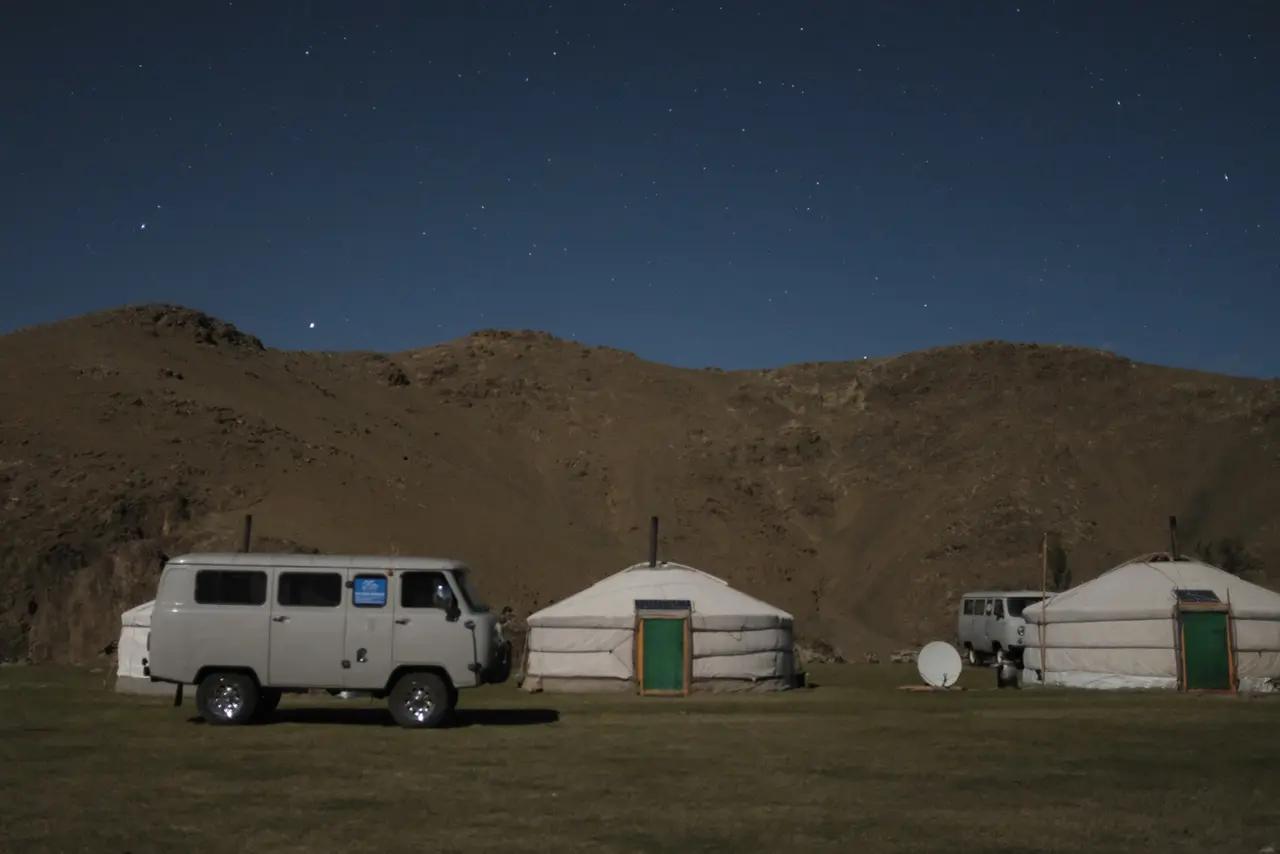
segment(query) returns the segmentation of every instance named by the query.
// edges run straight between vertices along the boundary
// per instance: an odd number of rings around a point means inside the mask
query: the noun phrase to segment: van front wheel
[[[438,726],[446,719],[451,707],[451,693],[447,684],[440,676],[429,672],[411,672],[402,676],[392,689],[388,698],[389,710],[396,723],[403,727],[416,728],[429,728]]]
[[[235,725],[247,723],[255,714],[259,692],[253,678],[243,673],[231,672],[213,672],[206,676],[197,687],[197,708],[202,718],[211,725]]]

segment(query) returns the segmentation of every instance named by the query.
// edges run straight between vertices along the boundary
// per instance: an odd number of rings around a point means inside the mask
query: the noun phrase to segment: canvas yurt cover
[[[1175,561],[1160,553],[1129,561],[1086,583],[1027,607],[1022,614],[1028,625],[1022,675],[1023,683],[1099,688],[1170,688],[1218,690],[1267,691],[1280,690],[1280,595],[1204,563],[1184,558]]]
[[[123,693],[149,693],[172,692],[172,686],[156,686],[145,673],[148,652],[147,645],[154,602],[147,602],[123,612],[121,616],[121,629],[117,647],[118,660],[116,690]]]
[[[725,581],[693,568],[673,563],[634,565],[530,616],[523,685],[529,691],[638,691],[645,694],[686,694],[692,691],[756,691],[789,689],[793,679],[792,615],[730,587]]]

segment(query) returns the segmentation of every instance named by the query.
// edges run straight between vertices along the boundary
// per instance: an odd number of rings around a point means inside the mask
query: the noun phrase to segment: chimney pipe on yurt
[[[1179,561],[1177,533],[1177,521],[1176,516],[1171,515],[1169,518],[1170,556],[1171,561]]]
[[[658,544],[658,516],[651,516],[649,540],[649,568],[656,568],[657,564]]]

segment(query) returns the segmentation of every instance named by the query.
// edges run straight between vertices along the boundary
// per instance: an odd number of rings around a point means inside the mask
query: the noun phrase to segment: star
[[[141,231],[145,231],[147,227],[147,225],[145,222],[140,224],[139,229]]]
[[[314,321],[313,321],[309,323],[309,329],[314,329],[316,325]]]

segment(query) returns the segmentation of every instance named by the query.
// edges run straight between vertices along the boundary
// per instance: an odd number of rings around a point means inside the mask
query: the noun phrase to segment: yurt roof
[[[1084,622],[1170,618],[1178,599],[1177,590],[1210,591],[1240,619],[1280,619],[1280,594],[1247,581],[1203,562],[1185,558],[1171,560],[1165,555],[1150,555],[1125,562],[1095,579],[1053,596],[1048,601],[1028,606],[1022,613],[1028,623]]]
[[[698,569],[676,563],[662,562],[651,568],[647,563],[634,565],[607,577],[585,589],[531,615],[528,619],[529,626],[562,627],[613,626],[630,625],[634,618],[637,600],[687,600],[691,602],[696,629],[706,618],[741,618],[743,629],[791,624],[793,615],[735,589],[723,580]]]
[[[154,605],[154,601],[149,601],[126,610],[121,615],[121,620],[122,626],[130,626],[149,627],[151,624],[151,617]]]

